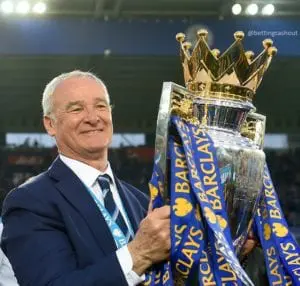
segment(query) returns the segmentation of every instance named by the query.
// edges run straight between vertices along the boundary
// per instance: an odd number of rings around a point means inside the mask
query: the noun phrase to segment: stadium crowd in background
[[[300,205],[300,161],[296,158],[300,158],[300,149],[286,151],[266,151],[267,160],[272,176],[276,191],[278,192],[279,198],[287,220],[290,226],[295,227],[300,226],[300,210],[298,206]],[[132,147],[129,148],[125,147],[110,150],[110,162],[118,177],[119,177],[148,194],[148,182],[150,178],[152,170],[152,160],[147,161],[141,158],[134,152]],[[6,167],[1,169],[0,178],[0,184],[1,188],[0,195],[1,202],[8,191],[14,187],[20,184],[31,176],[35,175],[49,167],[50,163],[56,155],[56,149],[45,149],[45,153],[50,155],[45,158],[44,164],[28,172],[28,167],[23,167],[23,172],[24,176],[20,176],[21,169],[18,170],[18,176],[14,176],[14,170]],[[5,167],[7,158],[3,156],[4,150],[0,154],[0,165]],[[5,168],[6,172],[2,173]]]

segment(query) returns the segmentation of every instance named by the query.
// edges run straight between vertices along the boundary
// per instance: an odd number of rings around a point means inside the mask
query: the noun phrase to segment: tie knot
[[[99,175],[97,179],[100,186],[102,190],[102,191],[107,190],[111,189],[110,188],[110,185],[111,179],[109,175],[105,174],[103,175]]]
[[[103,182],[105,182],[109,184],[111,181],[111,179],[109,175],[107,174],[103,174],[105,175],[99,175],[98,177],[98,181]]]

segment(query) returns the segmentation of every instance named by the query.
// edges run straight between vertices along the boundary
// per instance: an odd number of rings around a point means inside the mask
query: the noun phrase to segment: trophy
[[[170,181],[171,172],[169,152],[169,138],[179,137],[172,126],[170,118],[175,115],[181,119],[193,122],[201,130],[205,131],[212,140],[216,151],[217,165],[225,201],[225,206],[235,255],[241,258],[241,251],[251,228],[263,185],[263,177],[265,162],[265,155],[262,150],[265,127],[265,116],[255,113],[253,102],[254,96],[264,74],[277,50],[272,45],[272,40],[267,39],[263,41],[263,50],[255,59],[253,52],[244,50],[242,43],[244,32],[234,32],[234,43],[221,55],[218,49],[211,50],[207,43],[207,30],[199,30],[197,34],[198,39],[192,51],[190,43],[184,41],[185,35],[181,33],[177,34],[176,38],[180,44],[181,61],[184,75],[185,87],[169,82],[163,84],[157,122],[155,149],[155,162],[161,173],[161,194],[165,202],[173,207],[170,199],[173,191]],[[177,277],[175,285],[182,285],[185,283]]]

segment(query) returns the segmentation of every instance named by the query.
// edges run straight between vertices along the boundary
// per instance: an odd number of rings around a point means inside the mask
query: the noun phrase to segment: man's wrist
[[[133,265],[133,263],[131,255],[128,249],[127,245],[120,248],[116,251],[116,254],[123,272],[129,286],[133,286],[137,285],[145,280],[145,275],[139,275],[132,269]]]
[[[142,250],[140,250],[135,246],[134,241],[133,241],[128,244],[128,249],[130,253],[132,260],[133,264],[132,269],[136,274],[140,276],[146,272],[146,271],[152,264],[151,260],[145,255],[142,254]]]

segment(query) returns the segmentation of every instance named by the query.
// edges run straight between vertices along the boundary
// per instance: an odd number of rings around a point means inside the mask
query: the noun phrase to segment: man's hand
[[[256,246],[257,245],[257,241],[256,241],[253,239],[247,239],[243,247],[242,251],[242,255],[245,256],[249,254]]]
[[[133,271],[137,273],[138,275],[142,275],[150,266],[154,264],[162,261],[168,258],[170,254],[171,243],[170,238],[170,206],[165,206],[152,211],[149,207],[149,212],[147,216],[141,222],[138,230],[136,234],[134,239],[128,244],[128,249],[132,257],[133,263]]]
[[[243,247],[241,255],[242,254],[243,256],[247,256],[259,243],[257,239],[254,235],[252,231],[248,234],[248,235],[247,239]]]

